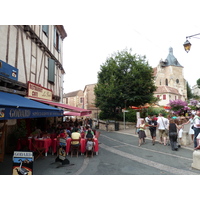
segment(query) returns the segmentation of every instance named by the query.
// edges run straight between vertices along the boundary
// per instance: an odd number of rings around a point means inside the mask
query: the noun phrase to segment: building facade
[[[99,109],[95,107],[95,98],[96,98],[94,93],[94,89],[96,84],[89,84],[87,85],[86,85],[83,91],[84,97],[84,109],[87,109],[92,111],[91,119],[92,118],[98,118],[98,113],[99,115],[100,110],[97,110]]]
[[[63,103],[68,105],[80,108],[84,108],[84,99],[83,92],[82,90],[78,90],[76,91],[64,94],[63,97]]]
[[[195,96],[200,96],[200,88],[198,88],[198,85],[194,85],[192,88],[192,94]]]
[[[65,72],[63,66],[63,40],[67,37],[67,33],[62,25],[1,25],[0,28],[0,91],[6,94],[19,95],[22,97],[28,97],[29,99],[40,100],[45,100],[58,102],[62,102],[63,94],[63,79]],[[0,137],[0,157],[1,155],[1,151],[6,140],[6,146],[9,146],[8,141],[8,134],[12,132],[14,127],[18,123],[18,119],[3,120],[1,115],[0,122],[1,122],[0,131],[6,137]],[[38,120],[43,126],[45,118],[40,116],[40,120]],[[22,115],[29,114],[18,110],[18,115]],[[5,110],[0,101],[0,108]],[[28,98],[23,98],[25,102]],[[26,119],[28,124],[28,116]],[[30,121],[29,125],[33,125]],[[16,110],[21,108],[16,107]]]
[[[9,92],[26,96],[28,88],[27,84],[29,81],[36,84],[53,91],[52,98],[55,101],[62,101],[63,87],[63,76],[65,72],[63,66],[63,40],[67,35],[62,25],[4,25],[0,27],[0,61],[3,66],[7,64],[13,67],[17,70],[17,78],[15,82],[16,85],[14,89],[11,84],[9,88],[9,79],[1,73],[1,91]]]
[[[187,91],[186,80],[184,79],[183,68],[173,54],[173,50],[170,46],[169,51],[169,53],[165,61],[160,61],[160,62],[156,68],[154,68],[155,84],[157,86],[157,90],[154,92],[154,96],[159,98],[159,102],[157,103],[161,106],[165,106],[166,105],[172,100],[180,99],[184,101],[187,100]]]

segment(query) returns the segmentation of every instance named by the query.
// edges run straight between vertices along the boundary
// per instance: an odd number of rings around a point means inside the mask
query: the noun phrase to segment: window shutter
[[[54,83],[55,81],[55,61],[53,59],[49,58],[48,63],[48,81]]]
[[[49,33],[49,26],[47,25],[42,25],[42,30],[45,34],[47,37]]]

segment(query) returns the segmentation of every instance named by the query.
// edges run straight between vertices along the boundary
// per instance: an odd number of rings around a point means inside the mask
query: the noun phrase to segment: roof
[[[173,54],[173,49],[171,46],[169,49],[169,53],[166,59],[164,60],[166,61],[161,61],[163,67],[164,66],[175,66],[182,67],[178,61]]]
[[[156,91],[154,92],[155,94],[170,93],[178,95],[180,95],[179,91],[177,89],[167,86],[158,86]]]
[[[74,91],[69,93],[64,94],[65,99],[66,98],[69,97],[73,97],[77,96],[78,92],[83,90],[76,90],[78,91]]]

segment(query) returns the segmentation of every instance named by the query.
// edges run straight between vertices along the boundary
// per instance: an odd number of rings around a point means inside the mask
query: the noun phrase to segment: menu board
[[[13,159],[13,163],[12,174],[15,175],[32,175],[33,173],[33,163],[34,159],[33,152],[29,151],[28,152],[22,151],[14,151]]]
[[[66,139],[62,138],[59,138],[59,159],[64,160],[65,160],[66,156]]]

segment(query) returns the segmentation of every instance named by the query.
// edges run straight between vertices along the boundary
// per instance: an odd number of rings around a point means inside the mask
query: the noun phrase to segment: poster
[[[14,151],[13,159],[13,163],[12,174],[15,175],[32,175],[33,173],[33,163],[34,159],[33,152],[29,151],[28,152],[22,151]]]
[[[59,138],[59,159],[64,160],[65,160],[66,156],[66,139],[62,138]]]

